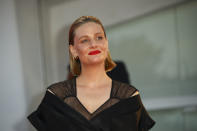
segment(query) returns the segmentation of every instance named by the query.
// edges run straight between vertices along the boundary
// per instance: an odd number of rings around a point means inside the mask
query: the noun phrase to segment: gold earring
[[[73,58],[76,60],[78,60],[80,58],[77,56]]]

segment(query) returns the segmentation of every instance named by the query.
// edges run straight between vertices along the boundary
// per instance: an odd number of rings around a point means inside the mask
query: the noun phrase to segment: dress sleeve
[[[142,102],[140,97],[139,96],[139,100],[141,107],[140,112],[141,112],[139,124],[139,131],[147,131],[152,128],[155,124],[155,122],[150,116],[144,106]]]
[[[27,118],[34,127],[39,131],[46,131],[45,120],[44,116],[43,115],[44,110],[43,107],[42,109],[43,99],[37,109],[28,116],[27,117]],[[43,100],[46,96],[46,93],[44,97]]]

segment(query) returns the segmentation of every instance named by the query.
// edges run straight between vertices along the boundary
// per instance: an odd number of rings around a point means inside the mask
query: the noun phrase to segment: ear
[[[69,49],[73,57],[77,57],[78,55],[76,50],[74,46],[73,45],[69,45]]]

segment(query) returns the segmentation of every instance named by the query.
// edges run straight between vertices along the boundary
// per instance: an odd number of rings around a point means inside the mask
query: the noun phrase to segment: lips
[[[94,51],[92,51],[87,54],[89,55],[95,55],[100,53],[102,51],[96,50]]]

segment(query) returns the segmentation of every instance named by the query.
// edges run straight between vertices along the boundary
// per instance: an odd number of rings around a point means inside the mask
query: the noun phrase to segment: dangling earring
[[[77,61],[79,58],[77,55],[76,57],[73,58]]]
[[[79,61],[79,57],[77,55],[75,58],[74,56],[74,61],[77,63],[81,62]]]

